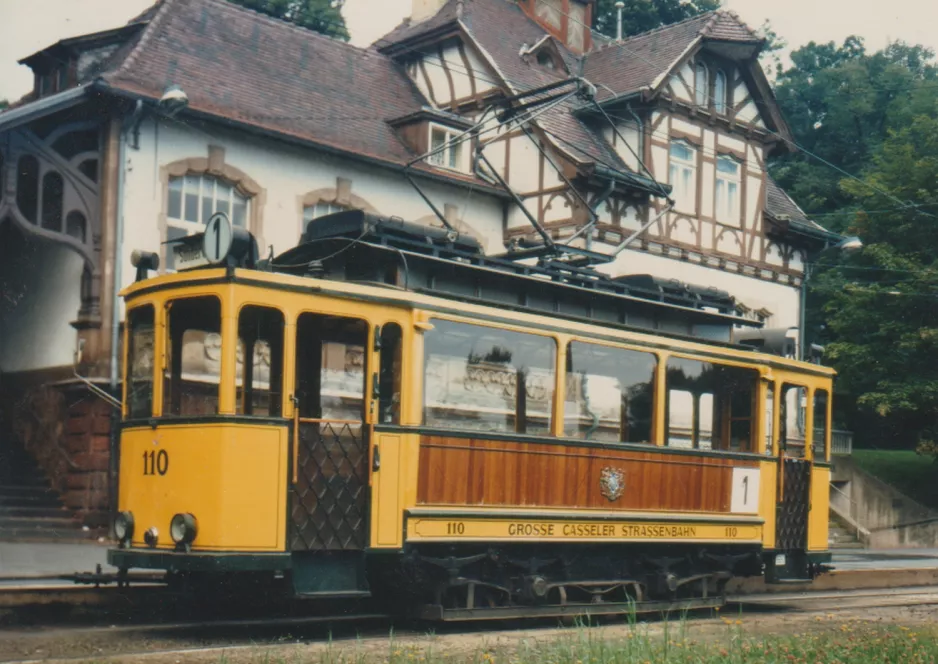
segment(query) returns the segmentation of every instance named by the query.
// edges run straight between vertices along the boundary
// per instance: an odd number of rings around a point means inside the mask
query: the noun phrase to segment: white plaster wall
[[[732,149],[745,154],[747,146],[746,142],[724,135],[718,136],[719,146]]]
[[[432,211],[403,177],[391,170],[278,142],[249,138],[222,130],[204,131],[175,123],[157,125],[146,121],[141,130],[140,151],[128,150],[124,201],[125,239],[122,254],[122,284],[129,284],[135,275],[129,257],[134,248],[159,252],[161,238],[158,222],[166,194],[160,183],[160,167],[182,159],[207,156],[209,144],[225,148],[225,162],[243,171],[266,190],[266,202],[262,214],[263,234],[257,237],[261,254],[266,255],[270,244],[278,254],[296,245],[301,232],[299,198],[309,191],[336,187],[337,177],[351,179],[353,195],[362,197],[382,214],[415,221],[433,216]],[[445,204],[457,205],[462,224],[474,231],[490,253],[503,250],[502,201],[478,190],[418,179],[425,192],[442,212]]]
[[[626,248],[612,263],[598,267],[602,271],[614,276],[629,274],[650,274],[667,278],[673,278],[698,286],[711,286],[729,292],[740,302],[753,309],[767,308],[773,315],[767,323],[767,327],[794,327],[798,325],[799,311],[799,288],[769,282],[700,265],[689,263]]]
[[[444,105],[452,100],[448,78],[442,62],[437,54],[429,54],[424,57],[424,69],[432,87],[435,100],[437,106]]]
[[[15,247],[0,247],[0,342],[0,372],[8,373],[72,365],[77,332],[69,323],[77,318],[81,301],[79,288],[84,261],[77,253],[63,246],[47,241],[29,239],[25,251],[29,252],[29,263],[40,269],[12,271],[16,263],[7,252],[24,250],[18,243]]]
[[[637,127],[632,123],[618,123],[617,128],[621,137],[625,139],[625,145],[616,136],[616,144],[615,148],[617,153],[620,157],[632,170],[639,171],[639,165],[637,156],[642,154],[641,138]],[[608,143],[612,144],[611,137]]]
[[[511,143],[509,160],[510,168],[510,185],[519,194],[531,193],[539,190],[539,162],[540,154],[531,141],[525,136],[510,139]]]
[[[456,46],[452,46],[443,50],[443,58],[452,77],[456,100],[467,97],[472,96],[472,88],[469,73],[463,60]]]
[[[671,117],[671,128],[697,137],[701,137],[701,128],[697,125],[686,121],[677,117]]]
[[[758,110],[756,104],[752,101],[748,101],[737,114],[737,119],[743,122],[751,122],[759,116]]]

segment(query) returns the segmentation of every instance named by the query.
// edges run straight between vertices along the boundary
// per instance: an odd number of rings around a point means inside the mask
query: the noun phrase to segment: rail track
[[[0,625],[0,662],[101,659],[111,657],[158,661],[217,661],[223,651],[227,660],[239,653],[251,660],[252,653],[270,649],[366,648],[378,654],[387,649],[391,632],[396,640],[418,640],[426,636],[429,624],[395,619],[362,603],[347,603],[337,612],[335,606],[253,604],[249,606],[178,605],[178,596],[159,587],[130,587],[74,588],[49,586],[29,589],[0,588],[0,618],[9,618]],[[858,612],[862,614],[899,607],[914,607],[938,614],[938,586],[739,594],[728,596],[723,614],[762,618],[784,615],[787,621],[799,615],[844,615]],[[432,626],[437,639],[480,637],[487,640],[508,634],[513,640],[526,635],[542,637],[558,624],[556,619],[536,618],[525,620],[500,620]],[[713,610],[697,610],[680,616],[693,625],[720,624]],[[596,624],[621,627],[627,620],[608,616],[591,618]],[[645,619],[652,626],[663,621],[652,614]],[[21,603],[14,607],[11,600],[17,592]]]

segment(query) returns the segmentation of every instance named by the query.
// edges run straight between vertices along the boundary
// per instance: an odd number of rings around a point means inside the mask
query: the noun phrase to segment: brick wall
[[[31,385],[26,381],[4,381],[3,393],[4,420],[10,423],[15,444],[19,443],[34,457],[67,507],[72,510],[89,526],[102,526],[107,524],[109,501],[109,456],[112,407],[80,385]]]

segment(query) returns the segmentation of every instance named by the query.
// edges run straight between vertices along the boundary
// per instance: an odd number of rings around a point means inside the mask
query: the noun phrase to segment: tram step
[[[28,508],[61,508],[62,504],[56,495],[32,496],[0,496],[0,510],[7,508],[21,507]]]
[[[32,540],[51,541],[88,541],[99,535],[94,531],[85,531],[80,528],[73,528],[51,529],[45,526],[23,527],[6,527],[0,521],[0,541]]]
[[[58,499],[58,494],[46,485],[0,484],[0,500],[7,498],[47,498]]]
[[[69,518],[71,515],[63,506],[40,506],[32,505],[26,506],[18,504],[6,506],[0,503],[0,520],[11,517],[26,517],[34,519],[57,518]]]

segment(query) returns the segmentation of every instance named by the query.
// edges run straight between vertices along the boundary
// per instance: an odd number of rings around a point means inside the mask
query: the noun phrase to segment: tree
[[[855,216],[854,229],[865,239],[866,246],[859,257],[820,276],[819,289],[825,297],[823,308],[833,340],[828,346],[829,357],[839,372],[840,390],[856,398],[859,408],[857,421],[873,427],[880,444],[892,442],[903,447],[918,443],[934,450],[938,437],[938,287],[938,119],[920,114],[903,128],[889,133],[862,182],[847,179],[841,186],[866,211]]]
[[[938,440],[938,372],[933,371],[938,324],[938,268],[932,256],[938,256],[938,116],[938,71],[929,48],[896,42],[875,53],[868,52],[861,38],[850,37],[840,45],[811,43],[791,53],[793,66],[777,74],[775,94],[801,148],[770,163],[772,174],[812,218],[834,231],[860,235],[867,247],[855,258],[824,253],[810,283],[806,323],[807,340],[826,344],[828,361],[839,371],[835,404],[860,443],[913,447],[917,442]]]
[[[638,34],[665,25],[685,20],[706,12],[719,9],[721,0],[625,0],[625,6],[623,10],[623,35],[628,36]],[[598,0],[594,8],[593,21],[593,28],[608,36],[615,36],[617,32],[617,11],[615,7],[616,0]]]
[[[4,110],[10,106],[9,101],[8,101],[4,99],[0,99],[0,111]]]
[[[777,160],[772,165],[772,173],[779,182],[809,214],[822,214],[831,230],[843,230],[849,223],[857,207],[851,195],[839,185],[845,171],[852,174],[862,173],[877,152],[890,131],[904,127],[919,113],[934,113],[938,72],[929,49],[897,42],[873,54],[868,53],[861,37],[848,37],[842,45],[811,43],[791,53],[793,67],[777,73],[775,94],[792,130],[796,143],[804,149]]]
[[[248,8],[326,35],[335,38],[347,41],[350,37],[341,11],[344,0],[228,0]]]

